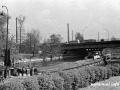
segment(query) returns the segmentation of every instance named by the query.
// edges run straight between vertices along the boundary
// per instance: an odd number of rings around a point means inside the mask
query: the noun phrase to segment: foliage
[[[57,43],[61,43],[62,42],[62,38],[60,34],[52,34],[50,37],[50,43],[56,44]]]
[[[32,76],[34,77],[25,78],[22,84],[23,84],[24,88],[27,90],[39,90],[39,85],[38,84],[37,77]]]
[[[1,13],[0,11],[0,13],[4,15],[5,16],[0,16],[0,55],[2,55],[3,49],[4,47],[5,49],[5,46],[6,42],[5,44],[6,38],[6,29],[7,15],[5,13]]]
[[[83,42],[84,40],[84,39],[83,35],[78,32],[76,32],[75,36],[75,40],[80,40],[78,41]]]
[[[119,40],[114,36],[112,36],[111,39],[111,41]]]
[[[7,18],[8,16],[8,21],[11,17],[6,15],[5,13],[2,13],[3,16],[0,16],[0,56],[3,56],[4,54],[4,50],[6,47],[5,48],[6,44],[6,40],[7,28],[6,29],[7,22]],[[16,53],[17,52],[16,47],[16,45],[14,41],[14,36],[12,35],[8,37],[8,47],[10,50],[12,55]]]
[[[39,89],[42,90],[54,90],[55,85],[54,84],[54,83],[50,77],[48,76],[50,75],[43,74],[39,76],[37,76],[38,80]]]
[[[40,49],[42,52],[41,57],[42,55],[43,60],[45,60],[45,58],[49,56],[50,52],[50,45],[47,43],[43,43],[42,45],[41,43]]]
[[[4,82],[0,83],[0,90],[24,90],[23,87],[22,83],[21,85],[21,80],[20,80],[16,78],[14,79],[12,79],[8,80],[8,79]]]
[[[106,66],[112,71],[112,76],[116,76],[120,75],[120,64],[112,64],[114,65],[110,65]]]
[[[65,90],[67,89],[64,89],[63,84],[64,86],[64,79],[63,78],[58,75],[60,74],[50,74],[50,78],[51,77],[53,82],[55,86],[55,90]]]
[[[20,79],[16,78],[4,80],[4,81],[0,83],[0,90],[24,90],[22,89],[27,90],[78,90],[78,88],[82,88],[87,86],[91,84],[92,83],[93,83],[103,80],[107,79],[113,76],[117,76],[120,75],[120,64],[114,64],[112,65],[108,65],[104,67],[100,66],[101,67],[94,66],[83,68],[74,69],[65,71],[59,71],[55,73],[41,73],[40,75],[28,77],[21,77]]]
[[[18,22],[20,25],[20,27],[22,27],[25,21],[25,16],[21,16],[21,14],[18,18]]]
[[[49,39],[45,40],[43,44],[41,44],[40,48],[42,52],[42,56],[45,58],[46,57],[50,57],[52,61],[52,57],[57,56],[59,56],[60,58],[61,52],[61,46],[62,38],[60,34],[52,34]]]
[[[64,80],[64,85],[63,86],[65,90],[72,90],[72,85],[73,81],[69,74],[70,73],[64,72],[59,72],[59,74]]]
[[[33,52],[33,55],[38,52],[39,47],[41,38],[40,35],[39,30],[37,29],[31,29],[31,31],[27,33],[27,37],[26,38],[22,43],[22,51],[21,49],[22,52],[32,54]],[[27,46],[27,47],[26,48],[26,46]]]

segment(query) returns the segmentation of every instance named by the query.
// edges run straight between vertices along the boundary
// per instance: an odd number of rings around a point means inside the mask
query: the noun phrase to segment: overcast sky
[[[41,34],[43,38],[47,38],[53,33],[57,34],[61,34],[64,39],[64,41],[67,41],[67,23],[69,23],[70,27],[70,39],[71,41],[72,33],[72,29],[75,35],[76,32],[81,32],[79,33],[83,34],[83,28],[84,30],[84,35],[85,39],[91,38],[93,39],[97,39],[98,37],[98,31],[100,35],[100,39],[103,38],[107,39],[108,38],[108,34],[107,30],[104,29],[107,28],[109,32],[109,37],[116,36],[114,37],[120,38],[120,0],[0,0],[0,11],[2,11],[6,12],[5,8],[2,8],[2,5],[8,6],[7,7],[9,11],[9,15],[11,16],[11,20],[9,21],[10,25],[9,23],[10,32],[14,34],[15,34],[15,18],[21,15],[26,17],[25,24],[25,30],[27,31],[33,28],[39,29]]]

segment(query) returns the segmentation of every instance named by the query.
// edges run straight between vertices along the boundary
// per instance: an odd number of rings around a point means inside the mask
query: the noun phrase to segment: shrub
[[[82,88],[88,86],[89,84],[97,82],[103,80],[107,79],[113,76],[117,76],[120,75],[120,64],[115,64],[111,65],[108,65],[104,67],[100,66],[99,67],[95,66],[87,67],[81,69],[81,68],[69,70],[67,71],[59,71],[55,73],[45,72],[41,73],[41,75],[25,77],[17,78],[6,79],[2,82],[0,84],[0,90],[78,90],[78,88]]]
[[[103,80],[108,78],[107,73],[107,69],[104,67],[98,67],[94,66],[92,67],[86,68],[85,70],[89,75],[89,83],[95,83],[95,82]]]
[[[41,90],[54,90],[55,86],[54,83],[49,75],[43,74],[39,75],[37,77],[39,88]]]
[[[93,81],[92,79],[93,83],[100,80],[101,76],[101,70],[97,67],[91,67],[89,72],[92,71],[91,74],[92,72],[93,79],[92,77]],[[88,69],[89,69],[89,68],[88,67]],[[93,73],[94,73],[94,74],[93,75]]]
[[[86,69],[77,69],[79,70],[74,71],[78,73],[76,80],[77,78],[78,80],[77,79],[78,83],[76,83],[76,89],[81,87],[85,87],[89,85],[90,84],[89,80],[90,82],[90,74],[86,71],[84,70]]]
[[[37,77],[33,76],[31,77],[29,77],[25,78],[23,82],[22,83],[25,89],[28,90],[39,90],[39,85],[38,84]]]
[[[93,68],[95,67],[89,67],[91,68],[86,68],[85,71],[90,75],[89,82],[90,83],[95,83],[95,72]]]
[[[107,73],[107,78],[113,77],[112,76],[112,70],[108,67],[106,67]]]
[[[100,73],[100,77],[99,81],[104,80],[108,78],[107,73],[107,69],[104,67],[98,67],[99,69],[98,70]]]
[[[70,83],[72,87],[72,90],[78,90],[76,89],[81,88],[89,85],[89,81],[88,83],[89,79],[89,77],[90,77],[88,73],[85,71],[81,69],[74,69],[76,70],[71,70],[67,72],[67,76],[68,74],[70,78],[69,80],[71,80],[71,83]],[[68,89],[67,88],[67,90],[68,90]],[[69,88],[69,90],[70,90],[70,89]]]
[[[21,85],[21,80],[17,79],[10,79],[12,80],[7,80],[4,82],[0,83],[0,90],[24,90],[22,83]]]
[[[72,85],[73,81],[69,74],[65,72],[58,72],[58,73],[64,80],[64,82],[63,86],[65,90],[72,90]]]
[[[71,83],[70,81],[71,85],[72,90],[75,90],[75,85],[78,79],[77,76],[77,72],[73,71],[75,70],[73,70],[67,71],[67,75],[70,77]]]
[[[112,76],[116,76],[120,75],[120,68],[119,64],[115,64],[111,65],[108,65],[107,68],[109,68],[112,72]]]
[[[0,76],[0,81],[1,83],[4,79],[4,77],[2,76]]]
[[[55,88],[55,90],[65,90],[63,84],[64,86],[64,79],[60,76],[58,75],[60,74],[58,74],[54,73],[56,74],[51,74],[50,77],[51,77],[53,82],[54,82]]]

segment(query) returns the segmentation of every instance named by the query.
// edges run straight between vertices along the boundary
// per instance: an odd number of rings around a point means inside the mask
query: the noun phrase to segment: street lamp
[[[7,70],[8,58],[8,22],[9,18],[8,15],[9,17],[8,12],[8,8],[6,6],[2,6],[3,9],[5,7],[7,11],[7,29],[6,42],[6,48],[5,53],[6,51],[6,55],[5,62],[6,60],[5,64],[6,68],[5,67],[5,72],[4,76],[6,79],[7,75]]]
[[[108,42],[109,40],[109,33],[108,29],[105,28],[105,29],[108,33]]]

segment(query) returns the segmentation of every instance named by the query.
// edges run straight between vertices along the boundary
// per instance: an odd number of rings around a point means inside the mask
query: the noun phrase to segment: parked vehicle
[[[95,54],[94,59],[100,59],[100,55],[96,55]]]
[[[94,61],[96,59],[100,59],[101,57],[99,53],[97,51],[93,57]]]

